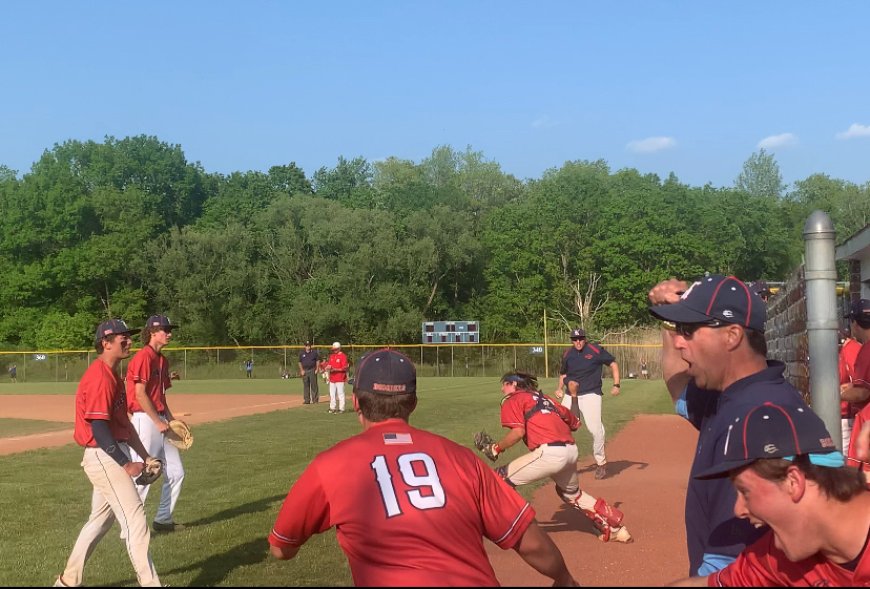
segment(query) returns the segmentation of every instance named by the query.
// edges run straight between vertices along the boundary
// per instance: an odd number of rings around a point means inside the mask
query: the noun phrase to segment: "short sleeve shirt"
[[[98,358],[86,370],[79,383],[76,393],[74,439],[80,445],[86,447],[97,447],[90,421],[95,420],[107,421],[113,438],[119,442],[126,442],[129,436],[126,395],[123,382],[107,364]]]
[[[136,398],[135,384],[142,382],[145,386],[145,391],[158,413],[166,412],[167,406],[165,391],[172,386],[168,362],[165,357],[149,345],[145,345],[142,349],[137,352],[131,360],[128,366],[126,378],[126,390],[130,412],[141,412],[143,409]]]
[[[468,449],[442,437],[410,426],[402,420],[388,419],[316,456],[289,491],[268,540],[274,546],[300,546],[312,536],[335,526],[339,544],[347,556],[355,586],[494,586],[499,585],[482,542],[484,536],[505,550],[515,546],[533,520],[535,511],[529,504]]]
[[[567,379],[578,382],[580,387],[580,394],[594,393],[602,395],[602,376],[603,366],[608,366],[616,360],[604,347],[587,342],[579,352],[573,347],[566,349],[563,354],[560,374],[565,375]]]
[[[343,382],[347,381],[348,358],[343,352],[339,351],[331,354],[326,362],[331,369],[329,373],[329,382]]]
[[[865,549],[855,568],[854,572],[830,562],[818,553],[806,559],[793,563],[775,544],[773,531],[767,531],[764,536],[747,549],[733,563],[708,577],[708,586],[773,587],[797,586],[814,587],[853,587],[870,586],[870,549]]]
[[[502,399],[501,408],[501,422],[503,427],[507,428],[524,427],[526,432],[524,440],[529,449],[533,450],[543,444],[557,442],[574,443],[572,431],[579,427],[579,419],[559,403],[544,394],[541,411],[535,411],[529,418],[525,416],[539,404],[538,394],[525,390],[518,390]]]
[[[318,351],[313,349],[308,351],[304,349],[299,353],[299,362],[304,370],[311,370],[316,368],[319,360],[319,355]]]
[[[736,518],[733,511],[736,495],[733,485],[728,477],[698,481],[694,476],[720,462],[724,453],[725,442],[734,416],[744,416],[750,408],[768,401],[783,405],[808,407],[797,390],[784,380],[784,365],[779,362],[769,361],[766,369],[736,382],[720,393],[697,388],[692,381],[686,391],[687,419],[700,431],[687,488],[685,517],[691,576],[697,574],[706,554],[735,557],[749,544],[759,538],[761,531],[754,528],[747,520]]]

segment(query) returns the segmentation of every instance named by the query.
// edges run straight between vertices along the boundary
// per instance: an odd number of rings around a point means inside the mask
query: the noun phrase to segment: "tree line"
[[[480,320],[482,342],[540,341],[544,310],[557,325],[583,324],[594,336],[648,322],[645,297],[650,285],[667,276],[695,277],[707,272],[735,274],[747,280],[783,280],[799,262],[803,251],[802,229],[809,212],[819,208],[831,215],[840,237],[849,236],[870,221],[870,184],[858,185],[815,173],[786,191],[773,156],[762,150],[748,158],[732,187],[694,186],[632,169],[612,170],[605,161],[570,161],[544,172],[540,178],[519,180],[477,151],[440,146],[419,163],[393,157],[377,162],[339,157],[334,168],[322,167],[309,178],[293,162],[261,172],[210,173],[186,158],[182,148],[145,135],[99,142],[70,140],[46,150],[26,174],[0,167],[0,345],[10,349],[74,349],[89,347],[94,325],[103,318],[119,316],[139,326],[150,313],[165,313],[182,325],[176,340],[187,345],[280,345],[307,340],[370,343],[416,343],[422,320]]]

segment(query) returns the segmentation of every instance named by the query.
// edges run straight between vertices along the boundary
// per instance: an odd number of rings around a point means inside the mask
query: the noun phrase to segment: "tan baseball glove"
[[[174,419],[169,422],[169,429],[165,434],[169,442],[181,450],[189,449],[193,443],[193,436],[189,427],[185,422],[177,419]]]

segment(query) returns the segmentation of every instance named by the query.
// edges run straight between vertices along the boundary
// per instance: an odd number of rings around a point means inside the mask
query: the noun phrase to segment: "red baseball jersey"
[[[332,369],[329,373],[329,382],[344,382],[348,379],[347,375],[348,361],[347,357],[343,352],[339,351],[330,354],[329,358],[327,360],[327,365]]]
[[[503,398],[501,406],[501,422],[503,427],[507,428],[524,427],[526,432],[524,440],[530,451],[543,444],[555,442],[575,443],[571,432],[578,428],[580,424],[579,419],[566,408],[550,397],[542,394],[545,406],[528,417],[529,412],[536,407],[539,402],[538,394],[525,390],[517,390]]]
[[[92,420],[108,420],[111,434],[118,443],[128,441],[130,424],[127,412],[127,405],[123,382],[107,364],[98,358],[88,368],[80,380],[76,393],[74,439],[79,445],[87,447],[99,446],[94,438],[90,422]]]
[[[391,419],[371,425],[370,429],[341,442],[315,457],[288,493],[268,540],[274,546],[300,546],[313,535],[336,526],[338,542],[347,556],[355,586],[497,586],[497,579],[484,549],[482,536],[506,550],[515,546],[536,515],[529,504],[468,449],[438,435],[411,427],[403,420]]]
[[[792,562],[775,546],[773,530],[768,532],[743,551],[733,563],[708,577],[708,585],[712,587],[723,586],[759,587],[790,586],[824,587],[831,586],[849,587],[870,586],[870,550],[865,549],[860,557],[854,572],[829,561],[819,554],[798,562]]]
[[[839,380],[840,384],[852,383],[856,377],[856,361],[862,346],[858,341],[852,338],[847,338],[841,348],[839,354],[838,358]],[[854,417],[856,413],[860,410],[860,406],[856,407],[852,404],[846,401],[841,401],[841,418],[848,418]]]
[[[857,458],[857,441],[858,437],[857,433],[860,432],[865,422],[870,421],[870,404],[869,404],[856,414],[851,437],[849,447],[845,453],[847,458],[847,465],[863,469],[865,471],[868,489],[870,489],[870,462],[862,461]]]
[[[144,411],[136,398],[135,389],[135,383],[144,383],[146,393],[154,406],[156,412],[164,412],[167,406],[165,391],[172,386],[169,374],[168,362],[165,357],[148,344],[136,353],[129,363],[125,381],[129,408],[130,412]]]
[[[861,347],[854,362],[854,377],[853,384],[865,388],[870,389],[870,342],[866,342]],[[859,403],[851,403],[851,412],[853,416],[855,415],[870,403],[866,401]]]

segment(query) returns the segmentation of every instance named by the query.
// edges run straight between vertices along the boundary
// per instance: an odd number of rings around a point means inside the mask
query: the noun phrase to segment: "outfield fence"
[[[413,344],[388,346],[406,354],[416,363],[419,376],[440,376],[451,377],[468,376],[496,378],[515,368],[535,374],[541,378],[558,376],[561,357],[569,342],[547,343],[486,344]],[[302,345],[281,346],[165,347],[162,351],[170,362],[170,370],[178,372],[180,378],[196,380],[247,378],[244,362],[253,360],[253,378],[294,378],[298,376],[298,356]],[[8,369],[2,382],[10,382],[9,366],[16,365],[18,382],[77,382],[97,353],[92,350],[69,351],[0,351],[0,364]],[[622,378],[638,377],[642,361],[647,364],[650,378],[661,378],[658,330],[651,330],[643,337],[617,336],[601,344],[616,358]],[[351,362],[351,376],[355,363],[366,353],[386,346],[382,344],[345,344],[342,348]],[[325,359],[330,348],[314,346]]]

